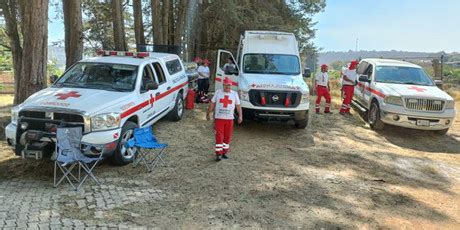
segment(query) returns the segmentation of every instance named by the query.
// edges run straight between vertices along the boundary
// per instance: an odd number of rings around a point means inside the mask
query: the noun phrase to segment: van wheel
[[[182,93],[178,93],[177,98],[176,96],[176,101],[174,109],[168,114],[168,118],[172,121],[177,121],[181,120],[183,115],[184,109],[184,102],[183,98]]]
[[[111,162],[115,164],[120,166],[128,164],[132,162],[133,158],[136,153],[136,149],[134,148],[127,148],[123,145],[134,136],[134,129],[139,127],[138,126],[137,124],[133,122],[128,121],[123,125],[117,148],[115,151],[114,155],[110,157]]]
[[[300,120],[294,120],[295,124],[294,123],[295,127],[295,128],[300,129],[305,129],[308,125],[309,115],[308,111],[307,111],[304,119]]]
[[[368,112],[368,121],[370,125],[371,129],[375,130],[379,130],[383,129],[385,125],[381,120],[380,113],[380,109],[378,103],[374,101],[375,102],[372,102],[370,110]]]

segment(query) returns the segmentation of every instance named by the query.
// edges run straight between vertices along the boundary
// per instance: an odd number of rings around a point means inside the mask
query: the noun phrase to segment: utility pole
[[[358,52],[358,43],[359,39],[357,38],[356,37],[355,51]]]
[[[444,54],[442,54],[441,57],[441,71],[440,69],[441,75],[441,82],[443,79],[443,72],[444,58]]]

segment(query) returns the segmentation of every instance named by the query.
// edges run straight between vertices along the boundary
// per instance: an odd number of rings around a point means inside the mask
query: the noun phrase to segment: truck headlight
[[[107,113],[105,114],[101,114],[91,117],[91,130],[94,131],[108,130],[112,129],[119,128],[120,122],[120,115],[117,113]]]
[[[18,118],[19,108],[18,110],[15,106],[13,109],[12,107],[11,114],[11,123],[17,125]]]
[[[385,97],[384,101],[386,104],[390,104],[395,105],[403,106],[403,102],[401,97],[395,96],[387,96],[389,97]]]
[[[305,93],[307,94],[302,94],[301,101],[301,102],[299,103],[304,104],[309,102],[309,93]]]
[[[448,109],[454,109],[455,105],[455,102],[452,100],[448,100],[450,101],[446,101],[446,105],[445,108]]]
[[[249,101],[249,93],[245,91],[241,90],[239,92],[240,100],[247,101]]]

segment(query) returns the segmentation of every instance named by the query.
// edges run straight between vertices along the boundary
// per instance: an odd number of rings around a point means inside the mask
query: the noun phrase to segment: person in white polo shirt
[[[236,91],[231,90],[232,82],[229,78],[226,77],[223,82],[223,90],[219,89],[215,93],[208,108],[207,115],[207,120],[211,120],[211,116],[214,111],[214,115],[215,143],[215,147],[216,161],[220,161],[222,159],[228,159],[227,153],[229,152],[230,148],[230,144],[233,133],[233,129],[234,111],[236,107],[238,114],[238,123],[240,124],[243,119],[242,114],[242,110],[240,104],[240,100],[238,95]]]
[[[321,66],[321,72],[317,73],[315,79],[315,86],[317,94],[316,104],[315,105],[316,113],[320,113],[320,106],[322,97],[324,97],[326,101],[324,113],[331,114],[330,110],[331,102],[331,97],[329,91],[330,90],[329,83],[329,78],[327,72],[329,67],[325,64],[322,65]]]
[[[350,108],[352,100],[354,93],[354,87],[356,83],[357,77],[356,70],[358,63],[358,61],[353,60],[355,61],[351,61],[349,68],[344,72],[343,79],[343,84],[342,89],[344,97],[340,112],[341,115],[351,115],[350,110]]]

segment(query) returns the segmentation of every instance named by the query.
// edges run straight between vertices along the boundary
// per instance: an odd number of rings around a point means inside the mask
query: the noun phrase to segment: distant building
[[[448,66],[456,67],[460,67],[460,61],[453,61],[451,62],[445,62],[444,64]]]

